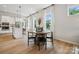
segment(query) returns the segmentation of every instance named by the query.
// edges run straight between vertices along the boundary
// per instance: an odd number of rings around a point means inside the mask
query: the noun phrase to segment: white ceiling
[[[28,16],[33,13],[35,13],[35,12],[44,8],[50,5],[51,4],[0,4],[0,11],[8,12],[18,14],[16,13],[23,15],[24,16]],[[18,7],[21,6],[21,8]]]

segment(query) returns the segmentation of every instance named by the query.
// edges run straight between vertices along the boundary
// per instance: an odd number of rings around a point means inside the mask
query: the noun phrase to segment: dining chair
[[[43,33],[37,33],[36,36],[36,43],[38,46],[40,51],[40,48],[42,45],[45,46],[45,51],[47,48],[47,44],[46,35]]]
[[[36,44],[36,40],[35,33],[33,32],[28,32],[28,45],[29,47],[29,42],[34,42],[34,44]],[[31,41],[32,40],[34,41]]]
[[[46,39],[49,39],[52,40],[47,42],[52,42],[52,46],[53,44],[53,32],[49,32],[50,35],[47,35]]]

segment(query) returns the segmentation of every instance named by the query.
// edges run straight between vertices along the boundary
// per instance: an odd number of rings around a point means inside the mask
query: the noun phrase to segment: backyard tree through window
[[[51,27],[53,17],[52,19],[52,15],[53,16],[51,12],[48,12],[46,16],[45,17],[46,27],[46,31],[50,31]]]

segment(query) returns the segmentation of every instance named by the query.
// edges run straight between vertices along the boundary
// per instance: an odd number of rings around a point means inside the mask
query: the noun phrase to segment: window
[[[51,31],[51,29],[53,25],[52,26],[53,20],[52,22],[53,18],[53,14],[50,10],[46,13],[45,11],[45,18],[44,16],[45,23],[44,21],[45,25],[45,31]]]
[[[72,5],[74,6],[69,6],[68,9],[68,14],[71,15],[78,15],[79,13],[79,6],[77,5]]]
[[[33,19],[31,15],[28,19],[28,30],[33,30]]]
[[[52,15],[53,14],[49,13],[46,15],[46,20],[45,18],[46,22],[46,29],[49,30],[50,30],[51,25]]]
[[[33,31],[36,31],[36,18],[37,17],[33,16]]]

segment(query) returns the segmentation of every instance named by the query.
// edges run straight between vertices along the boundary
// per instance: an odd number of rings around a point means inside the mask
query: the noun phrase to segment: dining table
[[[44,32],[46,31],[38,32],[32,31],[28,31],[28,33],[32,33],[32,36],[36,35],[35,36],[35,40],[34,41],[35,45],[38,45],[39,47],[39,51],[40,49],[40,43],[43,43],[45,46],[45,50],[47,46],[47,38],[46,38],[48,33],[51,33],[49,32]]]
[[[28,33],[32,33],[32,35],[35,34],[36,38],[39,34],[40,38],[42,36],[47,36],[48,33],[51,33],[49,32],[43,32],[45,31],[41,32],[37,32],[33,31],[28,31]]]

